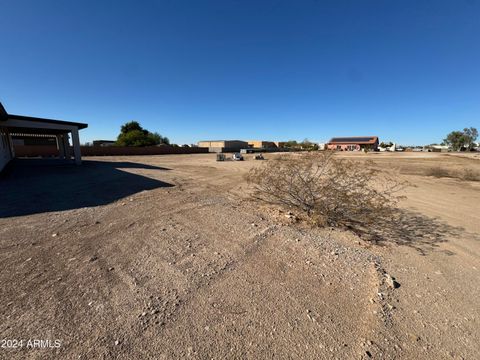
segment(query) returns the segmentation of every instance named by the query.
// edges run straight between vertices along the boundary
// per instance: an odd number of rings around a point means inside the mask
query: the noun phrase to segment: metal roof
[[[329,142],[329,144],[336,143],[340,144],[341,143],[362,144],[373,144],[378,141],[378,137],[376,136],[362,136],[360,137],[338,137],[332,138]]]

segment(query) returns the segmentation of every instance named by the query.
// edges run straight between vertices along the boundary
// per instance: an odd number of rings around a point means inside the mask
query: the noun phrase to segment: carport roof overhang
[[[7,127],[9,132],[13,133],[18,132],[18,133],[43,134],[59,134],[68,132],[75,128],[79,130],[87,127],[88,125],[84,123],[72,122],[25,116],[9,114],[0,121],[0,126]]]
[[[77,130],[83,129],[88,127],[88,124],[76,122],[65,121],[43,118],[18,115],[8,114],[2,104],[0,102],[0,126],[8,128],[9,132],[20,132],[24,134],[30,133],[31,134],[59,134],[68,132],[74,129]]]

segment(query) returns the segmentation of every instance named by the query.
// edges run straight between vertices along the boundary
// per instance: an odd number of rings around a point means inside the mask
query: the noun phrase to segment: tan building
[[[249,140],[248,143],[249,147],[254,148],[265,148],[263,149],[272,148],[276,148],[277,146],[275,142],[269,141],[253,140]]]
[[[209,148],[209,152],[214,152],[218,153],[223,152],[237,152],[244,148],[248,148],[248,143],[244,141],[238,140],[212,140],[208,141],[199,141],[198,144],[199,147],[204,147]]]

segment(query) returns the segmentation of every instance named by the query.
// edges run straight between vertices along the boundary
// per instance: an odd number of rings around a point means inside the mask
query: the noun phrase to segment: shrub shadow
[[[392,216],[381,219],[367,231],[361,231],[362,237],[366,237],[373,241],[379,245],[385,245],[389,243],[411,247],[417,250],[421,255],[425,255],[429,252],[438,248],[440,243],[445,243],[450,239],[459,237],[466,234],[465,229],[461,227],[454,227],[442,221],[410,210],[398,209]],[[443,251],[450,256],[454,254],[449,251]]]

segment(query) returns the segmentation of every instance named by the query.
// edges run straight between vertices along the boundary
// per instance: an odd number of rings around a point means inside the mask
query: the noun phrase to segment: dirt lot
[[[480,359],[480,182],[428,176],[428,169],[439,167],[453,171],[480,170],[479,156],[404,153],[400,154],[347,154],[356,161],[373,160],[380,171],[397,171],[416,186],[409,188],[402,206],[406,215],[394,236],[382,245],[373,245],[349,233],[334,229],[312,229],[283,212],[250,201],[243,174],[261,163],[250,158],[243,162],[215,162],[215,155],[187,155],[87,158],[82,167],[35,161],[19,161],[0,180],[1,191],[0,210],[0,339],[25,340],[22,347],[12,348],[13,342],[2,341],[0,359],[64,358],[69,359],[168,359],[185,358],[208,359],[363,359]],[[51,340],[51,348],[25,346],[28,339]],[[400,286],[394,290],[387,281],[389,275],[395,277]]]

